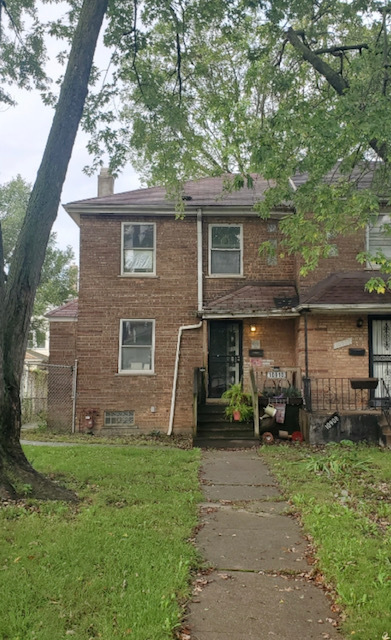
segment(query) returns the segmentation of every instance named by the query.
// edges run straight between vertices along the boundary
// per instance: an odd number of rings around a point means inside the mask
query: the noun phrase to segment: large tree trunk
[[[21,417],[20,394],[20,385],[29,327],[34,301],[51,229],[57,214],[63,184],[88,90],[88,83],[97,40],[104,16],[107,9],[108,0],[84,0],[74,37],[67,67],[52,125],[42,160],[29,202],[24,222],[16,245],[7,280],[4,276],[1,234],[0,239],[0,492],[5,496],[15,497],[19,494],[21,486],[30,484],[32,495],[43,498],[70,498],[72,494],[51,483],[33,469],[25,457],[20,444]]]

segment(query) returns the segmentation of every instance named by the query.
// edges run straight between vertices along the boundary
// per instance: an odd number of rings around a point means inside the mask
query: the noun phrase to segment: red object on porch
[[[295,431],[294,433],[293,431],[291,438],[292,442],[303,442],[303,434],[299,431]]]

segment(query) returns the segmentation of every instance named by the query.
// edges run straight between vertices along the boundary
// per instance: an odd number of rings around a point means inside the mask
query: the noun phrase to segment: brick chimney
[[[111,175],[109,169],[102,167],[99,175],[98,176],[98,197],[113,195],[114,191],[114,179]]]

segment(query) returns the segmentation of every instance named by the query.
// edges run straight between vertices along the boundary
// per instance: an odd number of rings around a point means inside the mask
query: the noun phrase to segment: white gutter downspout
[[[188,330],[201,328],[202,324],[202,319],[198,324],[190,325],[183,325],[179,328],[176,354],[174,374],[171,403],[169,421],[169,425],[167,435],[172,435],[174,417],[176,396],[177,381],[178,377],[179,364],[180,352],[181,340],[183,331]]]
[[[168,431],[167,430],[167,435],[172,435],[175,408],[177,384],[179,367],[180,350],[183,331],[201,328],[202,324],[202,319],[198,324],[190,325],[183,325],[179,328],[178,335],[174,373],[171,402]],[[202,210],[198,208],[197,213],[197,306],[198,312],[202,312],[203,302],[202,262]]]
[[[198,208],[197,213],[197,270],[198,302],[198,306],[197,308],[199,313],[202,312],[203,304],[203,290],[202,257],[203,252],[202,239],[202,210]]]

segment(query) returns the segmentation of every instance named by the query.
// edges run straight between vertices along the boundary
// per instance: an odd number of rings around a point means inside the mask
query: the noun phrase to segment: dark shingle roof
[[[309,289],[300,300],[300,305],[360,305],[387,305],[391,304],[391,292],[388,291],[383,294],[371,293],[364,288],[371,276],[382,276],[381,273],[370,271],[354,271],[352,272],[340,272],[332,274]],[[388,276],[383,276],[385,280]]]
[[[253,188],[244,187],[239,190],[230,190],[226,188],[227,181],[234,177],[226,175],[218,177],[205,178],[194,181],[189,181],[184,184],[184,198],[187,207],[202,207],[211,206],[215,207],[232,206],[252,206],[258,201],[263,199],[264,192],[275,184],[258,175],[253,175]],[[76,205],[91,206],[135,205],[144,206],[152,205],[162,207],[174,207],[175,203],[166,198],[166,189],[162,187],[150,187],[152,188],[139,189],[111,195],[68,203],[65,207],[71,207]]]
[[[79,300],[75,299],[47,313],[46,315],[49,319],[64,318],[77,318],[78,314],[78,301]]]
[[[270,312],[271,310],[283,312],[289,310],[297,305],[298,301],[297,291],[293,282],[258,282],[244,286],[232,291],[228,294],[217,298],[204,307],[205,314],[212,313],[242,314],[246,313],[251,314]]]

